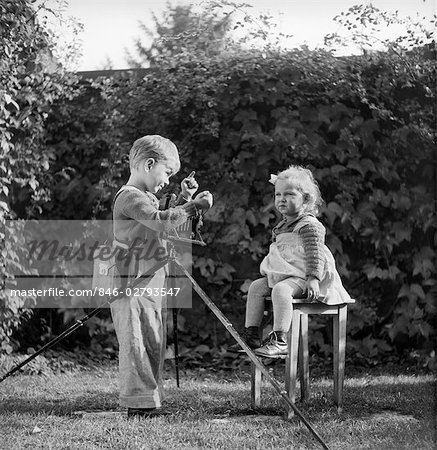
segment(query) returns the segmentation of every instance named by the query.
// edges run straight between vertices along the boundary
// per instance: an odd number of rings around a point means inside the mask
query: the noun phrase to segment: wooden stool
[[[293,312],[291,330],[288,334],[288,354],[286,358],[286,364],[285,385],[287,393],[291,401],[295,403],[298,357],[300,362],[300,371],[299,375],[301,388],[301,400],[309,400],[309,365],[308,342],[308,315],[312,314],[333,315],[333,348],[334,384],[334,398],[339,414],[342,410],[345,361],[347,311],[348,303],[337,305],[328,305],[321,303],[311,303],[304,299],[293,299]],[[261,393],[262,375],[259,369],[252,362],[251,395],[251,403],[253,408],[259,407],[261,403]],[[294,411],[289,407],[288,414],[289,419],[294,415]],[[355,303],[354,299],[349,303]]]

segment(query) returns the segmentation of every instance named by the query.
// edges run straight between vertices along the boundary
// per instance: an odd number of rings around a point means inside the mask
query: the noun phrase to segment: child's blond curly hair
[[[323,204],[323,200],[321,194],[318,184],[310,170],[301,166],[291,165],[286,170],[282,171],[276,176],[272,175],[271,181],[274,185],[278,179],[286,180],[295,188],[303,194],[306,203],[305,212],[314,214],[316,216],[320,214],[320,210]]]

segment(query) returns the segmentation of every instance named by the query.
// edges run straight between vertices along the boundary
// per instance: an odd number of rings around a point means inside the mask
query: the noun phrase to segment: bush
[[[172,139],[180,150],[183,170],[181,177],[195,169],[202,188],[214,190],[215,206],[206,216],[204,235],[209,247],[194,249],[194,271],[202,286],[234,323],[240,323],[244,314],[244,295],[250,280],[257,278],[260,260],[267,251],[271,227],[279,217],[274,210],[269,176],[293,163],[307,166],[313,170],[325,200],[321,218],[327,229],[327,243],[333,252],[345,285],[360,304],[352,308],[350,319],[350,348],[364,359],[374,358],[395,350],[418,349],[429,355],[434,335],[435,307],[434,254],[435,232],[433,186],[435,172],[433,167],[435,80],[434,46],[418,45],[407,52],[391,47],[385,52],[373,52],[354,57],[336,58],[330,51],[305,49],[286,51],[271,49],[245,51],[240,46],[234,51],[211,54],[181,51],[167,60],[155,60],[155,68],[146,74],[129,72],[75,86],[75,92],[81,95],[72,102],[56,106],[46,120],[45,148],[37,157],[49,162],[48,184],[40,184],[35,155],[25,164],[31,169],[26,178],[35,189],[27,208],[37,208],[42,217],[70,218],[87,217],[108,218],[114,191],[128,179],[127,154],[134,140],[145,134],[160,134]],[[209,313],[202,304],[198,309],[182,311],[188,322],[199,324],[185,333],[186,343],[197,341],[210,347],[218,347],[230,338],[223,329],[210,331]],[[315,320],[312,331],[315,348],[323,353],[321,344],[327,327]],[[6,192],[16,211],[22,211],[17,195]],[[42,136],[41,121],[36,121],[35,139]],[[72,199],[67,210],[60,207],[63,199]],[[14,103],[7,106],[15,114]],[[47,99],[43,97],[40,104],[47,105]]]
[[[71,85],[75,79],[72,75],[68,75],[52,55],[54,43],[49,32],[38,22],[36,12],[29,1],[23,0],[12,1],[7,0],[0,3],[0,34],[2,45],[0,49],[0,132],[1,136],[0,147],[0,242],[1,246],[0,267],[0,352],[10,353],[13,349],[10,339],[12,332],[30,312],[23,310],[24,304],[32,305],[32,298],[12,298],[7,295],[5,282],[15,283],[13,274],[20,270],[24,275],[29,274],[19,262],[21,257],[17,253],[24,241],[21,231],[23,226],[18,219],[32,218],[38,215],[42,210],[41,206],[50,200],[51,193],[49,187],[53,174],[50,170],[51,162],[54,157],[53,150],[44,146],[46,121],[53,104],[61,99],[66,100],[72,98]],[[5,237],[5,229],[13,231]]]
[[[270,228],[279,217],[274,211],[269,176],[292,163],[310,167],[318,180],[325,200],[322,219],[327,229],[327,243],[333,252],[346,286],[363,306],[357,307],[352,338],[363,340],[382,354],[396,345],[400,349],[407,347],[426,348],[434,332],[432,325],[435,315],[432,299],[433,241],[435,232],[432,185],[434,175],[431,164],[433,127],[432,114],[433,94],[427,87],[433,84],[432,66],[423,54],[418,67],[416,53],[410,56],[417,66],[414,74],[396,55],[383,53],[351,58],[334,58],[330,52],[302,50],[286,52],[226,54],[210,58],[185,59],[183,55],[141,79],[121,77],[112,81],[101,80],[101,89],[107,99],[108,141],[117,141],[106,164],[110,168],[105,183],[103,210],[108,210],[113,187],[128,178],[124,159],[133,140],[142,135],[156,133],[170,137],[177,143],[186,172],[195,169],[204,187],[214,186],[215,206],[208,214],[204,233],[209,247],[196,250],[194,266],[208,292],[225,312],[241,320],[244,309],[240,287],[246,280],[258,277],[258,264],[268,247]],[[219,341],[226,339],[223,331]]]

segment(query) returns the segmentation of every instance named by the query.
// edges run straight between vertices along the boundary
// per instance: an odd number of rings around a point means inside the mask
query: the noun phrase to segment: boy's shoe
[[[260,357],[273,358],[280,358],[288,355],[288,351],[287,336],[287,332],[281,331],[272,331],[269,336],[267,342],[261,347],[254,350],[255,355]]]
[[[153,417],[170,415],[171,413],[160,408],[128,408],[127,413],[128,418],[136,417],[145,418],[149,418]]]
[[[252,327],[245,328],[241,334],[242,338],[251,349],[255,349],[261,346],[261,341],[259,335],[259,327],[251,326]],[[227,351],[233,353],[244,353],[243,349],[238,342],[228,347]]]

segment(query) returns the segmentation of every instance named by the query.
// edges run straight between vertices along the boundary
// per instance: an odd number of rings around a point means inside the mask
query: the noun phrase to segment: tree
[[[50,197],[50,175],[49,168],[54,157],[52,149],[44,148],[45,126],[51,107],[56,101],[72,97],[72,86],[76,77],[67,74],[62,65],[53,55],[55,44],[49,31],[40,24],[37,15],[37,11],[29,0],[3,0],[0,4],[0,37],[2,44],[0,50],[0,227],[0,339],[2,343],[1,351],[12,351],[9,340],[13,327],[18,325],[21,319],[18,313],[26,302],[33,298],[11,298],[5,289],[5,279],[13,284],[14,277],[11,268],[15,265],[14,272],[19,269],[19,258],[14,250],[23,239],[21,231],[23,224],[18,220],[35,217]],[[38,9],[44,11],[44,3]]]
[[[229,14],[221,14],[215,9],[211,11],[203,9],[197,14],[193,9],[193,5],[179,5],[173,6],[168,2],[166,11],[159,17],[153,13],[154,30],[143,22],[140,22],[140,29],[151,43],[147,46],[140,38],[135,41],[135,48],[137,55],[127,54],[127,62],[134,67],[156,66],[160,60],[170,59],[181,52],[202,53],[209,56],[216,54],[223,49],[225,38],[231,26],[231,18]]]
[[[273,33],[277,26],[273,18],[268,14],[255,15],[251,13],[252,5],[226,0],[208,0],[203,2],[196,8],[191,5],[179,5],[173,6],[169,3],[161,17],[151,14],[155,26],[151,27],[140,21],[140,28],[149,43],[144,45],[142,38],[138,38],[135,42],[135,56],[127,52],[127,62],[133,67],[155,67],[163,65],[177,56],[185,55],[185,60],[195,59],[203,55],[209,58],[224,52],[246,52],[250,47],[256,51],[262,48],[266,51],[270,49],[279,50],[281,39],[291,37],[280,33]]]

